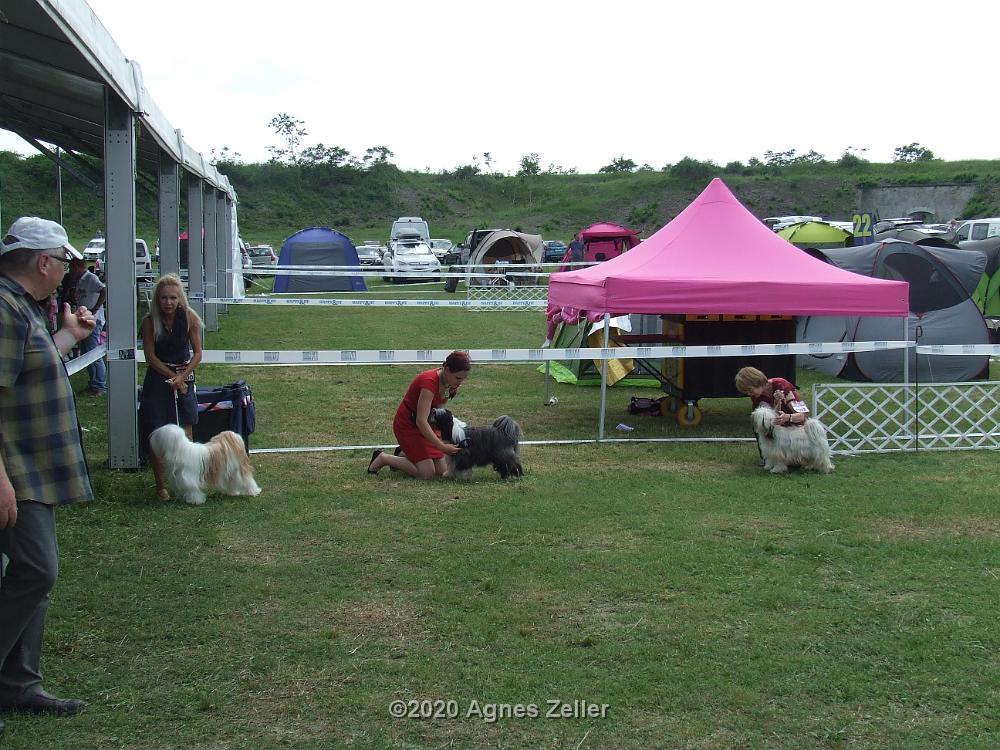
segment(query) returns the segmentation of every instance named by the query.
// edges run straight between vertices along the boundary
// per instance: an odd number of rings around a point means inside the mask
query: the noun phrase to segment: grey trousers
[[[0,552],[9,559],[0,581],[0,703],[10,701],[40,688],[42,680],[40,661],[49,596],[58,575],[58,548],[56,536],[54,507],[31,501],[17,502],[18,517],[14,526],[0,531]]]

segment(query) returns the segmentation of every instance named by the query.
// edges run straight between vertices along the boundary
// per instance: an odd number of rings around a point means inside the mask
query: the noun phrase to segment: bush
[[[670,168],[670,176],[691,181],[702,181],[712,176],[717,173],[718,167],[712,161],[702,162],[689,157],[685,157]]]

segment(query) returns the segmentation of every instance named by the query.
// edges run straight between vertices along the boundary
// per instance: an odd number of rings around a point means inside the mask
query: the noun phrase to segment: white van
[[[151,281],[153,277],[150,252],[144,239],[137,238],[135,242],[135,275],[138,280]]]
[[[1000,218],[986,218],[982,219],[976,219],[967,221],[961,224],[956,231],[956,242],[987,239],[995,236],[1000,235]]]
[[[390,236],[390,244],[404,236],[419,236],[424,243],[430,246],[430,236],[428,223],[419,217],[399,217],[392,225]]]
[[[136,279],[143,281],[153,281],[153,275],[151,261],[151,257],[146,241],[138,237],[135,242],[135,249],[134,258]],[[102,238],[99,248],[95,245],[96,240],[92,240],[84,252],[85,260],[94,260],[94,269],[96,273],[106,272],[106,249]]]

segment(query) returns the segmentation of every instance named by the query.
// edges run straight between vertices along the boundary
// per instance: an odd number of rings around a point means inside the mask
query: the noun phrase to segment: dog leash
[[[179,413],[178,396],[178,392],[175,388],[171,388],[173,395],[175,411],[175,424],[180,426]]]

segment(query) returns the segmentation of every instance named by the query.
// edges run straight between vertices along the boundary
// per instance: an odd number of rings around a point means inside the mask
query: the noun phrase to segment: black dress
[[[193,381],[188,383],[188,392],[183,395],[177,394],[175,409],[175,392],[167,383],[162,374],[148,366],[144,380],[139,408],[139,418],[141,443],[148,448],[148,437],[154,429],[167,424],[193,425],[198,421],[196,388]],[[188,316],[182,307],[176,311],[173,328],[155,341],[155,354],[164,364],[182,366],[191,359],[191,350],[188,332]]]

